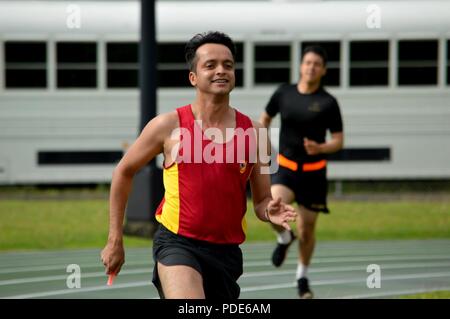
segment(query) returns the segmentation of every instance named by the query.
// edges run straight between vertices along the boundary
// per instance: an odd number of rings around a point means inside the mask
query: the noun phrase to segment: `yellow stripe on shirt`
[[[157,220],[162,224],[168,229],[174,233],[178,233],[179,226],[180,208],[179,183],[179,175],[178,166],[175,162],[171,167],[163,169],[163,181],[165,189],[165,196],[164,194],[165,201],[163,206],[161,215],[157,216]]]

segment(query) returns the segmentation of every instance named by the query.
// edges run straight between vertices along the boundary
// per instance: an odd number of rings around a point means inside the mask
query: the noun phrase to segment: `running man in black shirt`
[[[310,46],[303,51],[300,68],[300,79],[297,84],[280,86],[272,96],[261,116],[260,121],[265,127],[269,127],[273,117],[280,113],[281,121],[278,162],[280,168],[272,177],[271,191],[274,198],[281,197],[284,203],[290,204],[296,201],[298,205],[297,229],[299,238],[299,258],[296,276],[300,298],[312,298],[313,294],[309,287],[307,276],[307,271],[313,254],[315,243],[315,229],[319,212],[329,213],[326,202],[327,192],[327,179],[326,175],[327,155],[338,151],[343,147],[343,126],[339,107],[335,98],[323,89],[321,85],[321,78],[325,75],[327,58],[325,50],[318,46]],[[295,239],[294,233],[279,227],[274,227],[277,232],[277,245],[272,256],[272,262],[277,267],[281,266],[285,258],[289,247]],[[326,141],[326,133],[329,129],[332,138]]]

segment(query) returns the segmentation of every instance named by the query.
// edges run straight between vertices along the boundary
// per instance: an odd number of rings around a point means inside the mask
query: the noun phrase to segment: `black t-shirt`
[[[333,133],[343,131],[343,126],[339,107],[336,99],[322,88],[311,94],[301,94],[298,90],[296,84],[292,85],[284,84],[279,87],[274,93],[270,99],[265,109],[268,115],[273,117],[280,113],[281,122],[279,148],[279,152],[288,158],[300,162],[314,162],[326,158],[326,154],[321,154],[313,156],[308,156],[303,145],[303,139],[306,137],[319,143],[325,142],[327,128]]]

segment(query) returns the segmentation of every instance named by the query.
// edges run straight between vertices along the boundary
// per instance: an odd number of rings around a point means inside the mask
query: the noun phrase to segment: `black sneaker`
[[[272,257],[272,262],[275,267],[280,267],[284,261],[286,257],[287,253],[289,247],[296,238],[296,237],[292,231],[290,231],[291,237],[291,241],[287,244],[283,244],[277,243],[277,245],[273,252]]]
[[[307,278],[303,277],[297,280],[298,289],[298,292],[300,299],[311,299],[313,298],[313,294],[309,287],[308,280]]]

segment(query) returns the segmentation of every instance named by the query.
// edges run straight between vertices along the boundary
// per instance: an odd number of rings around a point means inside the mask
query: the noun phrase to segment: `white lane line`
[[[317,257],[313,259],[313,264],[348,262],[371,262],[386,261],[409,260],[436,259],[446,259],[450,260],[450,256],[448,254],[436,255],[401,256],[380,256],[358,257]],[[19,266],[0,269],[0,274],[5,274],[27,272],[35,272],[65,269],[68,264],[74,263],[81,264],[79,265],[86,268],[93,267],[101,267],[101,262],[84,264],[78,262],[72,258],[67,258],[72,261],[56,265],[30,266]],[[271,262],[268,259],[264,261],[249,261],[245,257],[244,267],[263,266],[272,266]],[[126,265],[131,266],[148,265],[149,267],[153,267],[153,259],[146,261],[127,262]],[[296,259],[288,259],[284,264],[292,265],[297,263]]]
[[[327,241],[319,241],[317,248],[323,250],[348,250],[363,249],[367,247],[371,247],[379,249],[390,248],[388,249],[403,248],[412,248],[420,246],[418,245],[427,246],[431,246],[435,247],[440,246],[445,246],[450,243],[450,239],[440,240],[428,240],[430,239],[419,240],[403,239],[395,242],[393,242],[386,240],[377,240],[373,241],[369,240],[362,240],[355,242],[345,240]],[[276,246],[276,235],[272,239],[259,243],[246,243],[241,245],[242,249],[251,251],[256,250],[261,250]],[[298,238],[296,240],[298,243]]]
[[[63,295],[77,293],[81,293],[97,291],[108,290],[113,290],[127,288],[132,288],[146,286],[150,286],[154,285],[150,282],[135,282],[123,284],[115,284],[112,286],[106,286],[106,284],[103,286],[95,286],[87,288],[71,289],[56,290],[52,291],[35,293],[25,294],[13,296],[6,297],[2,297],[2,299],[20,299],[39,298],[53,296]]]
[[[117,289],[146,286],[153,284],[150,282],[131,282],[133,283],[119,284],[112,286],[95,286],[87,288],[73,289],[56,290],[45,292],[34,293],[3,297],[6,299],[17,299],[38,298],[59,295],[88,292],[105,290],[108,289]],[[423,273],[404,275],[383,276],[383,281],[398,280],[405,280],[414,279],[429,278],[450,277],[450,272],[442,272],[433,274]],[[246,292],[266,290],[272,290],[286,288],[292,288],[296,286],[295,280],[294,282],[270,285],[261,285],[241,288],[241,292]],[[317,286],[322,285],[331,285],[353,283],[366,283],[366,277],[361,278],[327,280],[311,281],[311,285]]]
[[[4,280],[0,281],[0,286],[21,284],[41,282],[45,282],[62,280],[66,280],[69,274],[65,275],[49,276],[22,278],[18,279]],[[154,272],[148,268],[141,268],[139,269],[127,270],[123,270],[120,272],[120,276],[128,275],[143,274],[147,273],[151,275]],[[81,272],[81,279],[90,278],[104,277],[106,281],[107,275],[103,272],[99,272],[85,273]]]
[[[65,270],[68,264],[77,263],[75,259],[68,259],[68,262],[59,265],[43,266],[33,267],[35,266],[23,267],[18,267],[12,268],[0,269],[0,274],[18,273],[25,272],[34,272],[54,270]],[[149,267],[153,267],[153,262],[149,260],[150,261],[132,262],[126,262],[126,266],[131,266],[148,265]],[[104,267],[103,266],[99,259],[98,263],[78,264],[83,268],[100,267]]]
[[[414,279],[429,278],[450,277],[450,272],[446,272],[442,273],[438,273],[432,274],[426,273],[405,275],[387,276],[383,276],[383,281],[398,280],[405,280]],[[296,282],[278,284],[268,285],[254,286],[241,288],[241,292],[248,292],[266,290],[271,290],[287,288],[292,288],[296,287]],[[366,277],[362,278],[348,279],[325,280],[311,281],[311,286],[330,285],[344,284],[353,283],[359,283],[366,284]]]
[[[50,276],[34,277],[14,279],[0,281],[0,286],[23,284],[29,283],[44,282],[62,280],[66,280],[68,275],[59,275],[55,276]],[[427,262],[429,263],[411,264],[412,263],[404,264],[381,265],[382,270],[406,269],[417,268],[427,268],[446,267],[450,267],[450,262],[441,263],[437,263]],[[359,271],[366,272],[366,265],[360,266],[329,267],[314,268],[309,271],[311,273],[331,273],[336,272]],[[295,273],[294,269],[289,270],[282,270],[264,271],[244,273],[240,278],[246,278],[270,276],[291,275]],[[120,276],[142,274],[148,274],[150,275],[154,272],[149,268],[140,268],[138,269],[120,271]],[[100,278],[106,276],[104,272],[92,272],[90,273],[82,273],[82,279],[87,278]]]
[[[379,249],[385,249],[387,246],[389,250],[380,251],[380,253],[385,255],[391,253],[405,252],[414,253],[421,248],[426,250],[427,246],[431,246],[430,249],[438,251],[450,247],[450,240],[406,240],[402,241],[375,241],[342,242],[344,246],[335,244],[322,243],[318,245],[316,256],[319,257],[322,252],[325,256],[327,251],[336,252],[344,252],[349,251],[353,252],[361,250],[361,253],[369,251],[377,253]],[[49,260],[49,259],[84,258],[88,258],[91,256],[100,256],[101,248],[96,249],[71,249],[67,250],[39,251],[5,252],[0,253],[0,264],[5,265],[9,262],[15,259],[22,261],[32,257]],[[269,252],[275,247],[274,243],[269,244],[265,243],[254,243],[250,244],[245,244],[240,247],[246,255],[250,255]],[[129,258],[135,256],[151,256],[151,241],[148,248],[127,248],[127,255]],[[415,247],[415,251],[411,251]]]
[[[405,253],[404,251],[395,253],[384,253],[380,252],[379,254],[373,253],[365,253],[357,254],[353,252],[347,254],[343,253],[339,254],[327,254],[329,255],[321,254],[314,255],[314,259],[319,260],[323,259],[338,258],[363,258],[394,257],[398,258],[402,257],[415,256],[437,256],[435,255],[444,256],[450,256],[450,248],[448,251],[440,250],[437,251],[432,254],[427,250],[428,254],[424,254],[417,251],[413,252]],[[266,261],[270,261],[272,252],[268,251],[266,254],[262,254],[257,256],[255,255],[244,254],[245,261],[250,262]],[[295,253],[291,254],[293,255],[288,255],[287,259],[295,259]]]
[[[380,261],[390,261],[413,260],[422,260],[437,259],[450,260],[450,255],[446,254],[444,255],[431,255],[409,256],[385,256],[353,257],[349,257],[313,258],[312,265],[328,263],[351,262],[361,262],[380,263]],[[250,267],[255,266],[272,266],[271,262],[269,260],[265,261],[245,262],[244,266]],[[286,260],[285,264],[298,264],[296,259]]]
[[[4,253],[0,252],[0,269],[13,266],[18,264],[29,263],[35,263],[36,266],[42,265],[42,261],[45,261],[45,265],[55,265],[63,263],[68,259],[75,259],[80,261],[86,262],[94,260],[100,260],[100,252],[97,254],[72,254],[68,252],[61,253],[57,258],[49,257],[44,253],[40,255],[36,254],[30,254],[30,256],[24,256],[20,259],[10,258],[4,255]],[[152,259],[152,253],[143,254],[129,253],[126,250],[126,257],[133,260],[140,259]]]
[[[66,280],[68,275],[60,275],[58,276],[54,276],[34,277],[14,279],[4,280],[0,280],[0,286],[23,284],[40,282],[44,282],[62,280]],[[423,268],[450,267],[450,262],[446,263],[436,263],[428,262],[430,263],[412,264],[403,264],[381,265],[381,269],[386,270],[400,269]],[[310,273],[328,273],[352,271],[361,271],[366,272],[366,266],[348,266],[346,267],[330,267],[314,268],[310,270]],[[264,277],[269,276],[278,276],[291,275],[295,273],[294,269],[289,270],[260,271],[244,273],[240,278]],[[139,269],[125,270],[120,272],[120,276],[144,274],[153,274],[153,270],[149,268],[137,268]],[[106,276],[104,272],[93,272],[91,273],[82,273],[82,279],[87,278],[105,277]]]
[[[380,265],[382,270],[406,269],[417,268],[423,268],[446,267],[450,267],[450,262],[438,263],[433,263],[426,263],[412,264],[411,263],[405,264],[400,264]],[[310,273],[332,273],[336,272],[357,271],[361,271],[366,272],[366,265],[358,266],[331,267],[313,268],[307,271]],[[295,274],[295,268],[290,270],[280,271],[268,271],[252,272],[244,273],[240,278],[254,277],[265,276],[282,275]]]
[[[47,250],[39,251],[41,250],[23,251],[6,251],[1,253],[1,256],[5,256],[9,258],[20,258],[24,257],[26,258],[30,255],[36,255],[36,257],[40,257],[44,255],[47,257],[61,257],[62,254],[72,254],[70,255],[77,254],[83,255],[90,254],[100,254],[102,248],[80,249],[75,249],[67,248],[69,249],[55,250]],[[151,251],[151,245],[152,247],[151,241],[149,247],[141,248],[128,248],[127,252],[130,254],[139,254],[143,252]]]
[[[89,250],[89,253],[93,256],[88,256],[81,251],[77,251],[77,254],[72,254],[71,250],[66,257],[61,257],[61,254],[67,254],[67,251],[63,252],[55,252],[61,260],[57,263],[53,262],[53,266],[48,264],[24,267],[12,265],[10,263],[9,255],[14,253],[0,253],[0,260],[5,262],[0,262],[0,274],[18,272],[46,270],[54,270],[65,265],[64,260],[78,260],[77,264],[97,258],[100,259],[97,255],[97,250]],[[270,249],[262,256],[260,256],[253,254],[254,250],[245,253],[247,261],[251,267],[254,262],[256,266],[263,265],[270,265],[269,258]],[[131,260],[136,256],[140,257],[143,256],[148,258],[143,261],[138,261],[133,263],[129,263],[129,265],[140,265],[152,263],[152,256],[147,254],[149,253],[143,254],[147,249],[142,249],[138,251],[131,248],[132,252],[126,254],[129,260]],[[446,253],[443,249],[442,254],[424,255],[425,254],[410,256],[412,255],[406,255],[406,252],[402,250],[402,255],[395,254],[397,260],[415,258],[421,259],[426,258],[434,258],[437,256],[449,256],[450,251]],[[330,258],[336,258],[336,260],[343,258],[347,259],[349,257],[329,256],[324,256],[318,252],[315,257],[313,262],[319,263],[324,262],[330,262]],[[375,251],[374,254],[369,256],[355,256],[352,258],[389,258],[390,255],[388,251],[383,251],[383,254],[377,255]],[[43,260],[48,260],[49,258],[47,253],[34,252],[26,252],[24,257],[36,256]],[[358,252],[358,254],[365,252],[373,252],[373,247],[368,246],[364,251]],[[84,267],[97,266],[100,264],[90,263]],[[432,247],[433,251],[439,251],[437,247]],[[351,251],[355,254],[355,250],[346,250],[344,251]],[[392,253],[398,253],[398,249],[397,251],[392,251]],[[2,257],[8,257],[5,261]],[[267,258],[267,261],[260,260]],[[393,249],[390,245],[388,249]],[[288,264],[293,262],[288,260]],[[259,261],[263,264],[258,264],[258,260]],[[95,255],[91,253],[95,251]],[[27,262],[25,259],[23,262]],[[83,255],[78,255],[79,253]],[[449,243],[450,248],[450,240]]]

